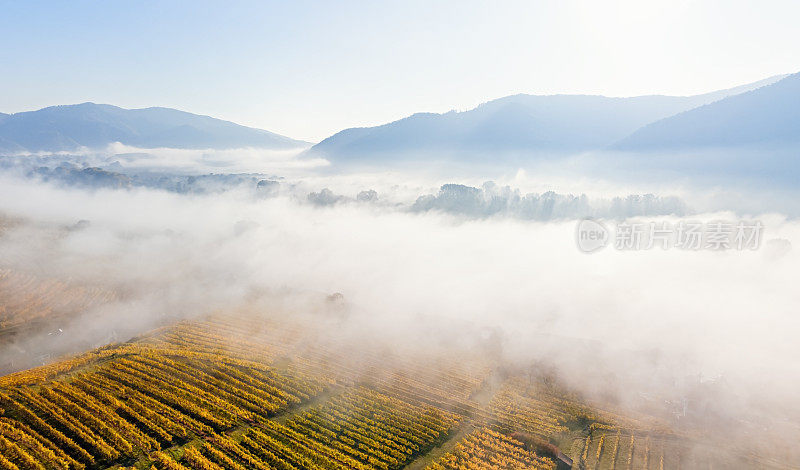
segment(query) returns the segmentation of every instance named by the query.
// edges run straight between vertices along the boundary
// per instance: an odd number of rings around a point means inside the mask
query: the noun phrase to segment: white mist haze
[[[350,181],[343,176],[317,181],[312,178],[297,185],[318,190],[322,181],[352,196],[349,201],[318,207],[291,193],[260,199],[244,188],[206,195],[186,195],[146,189],[84,191],[5,177],[0,185],[0,213],[18,220],[0,236],[0,262],[13,269],[117,291],[118,300],[57,324],[63,335],[23,337],[3,346],[0,356],[19,355],[20,348],[35,359],[45,354],[75,353],[111,341],[122,341],[156,326],[217,311],[231,311],[250,305],[311,305],[336,292],[343,294],[350,315],[344,325],[356,337],[382,338],[397,350],[446,342],[479,331],[492,331],[501,338],[502,354],[511,362],[548,364],[579,390],[634,407],[661,405],[663,399],[677,400],[699,387],[714,387],[717,412],[773,429],[780,416],[797,416],[796,390],[800,382],[797,306],[800,302],[797,252],[791,248],[800,244],[800,223],[779,214],[755,214],[766,228],[760,250],[687,252],[675,249],[623,252],[610,248],[588,256],[575,245],[575,220],[533,221],[498,215],[477,218],[439,211],[411,212],[394,203],[372,204],[354,201],[354,190],[369,180],[380,194],[392,194],[391,175],[363,177]],[[739,220],[736,212],[692,213],[691,220]],[[408,187],[426,188],[434,182],[405,180]],[[639,219],[677,221],[676,215]],[[754,416],[743,416],[743,405],[752,406]],[[414,194],[400,185],[399,194]]]
[[[289,172],[327,166],[328,162],[321,158],[299,159],[295,158],[304,148],[275,150],[256,148],[216,149],[148,148],[141,148],[115,142],[101,149],[91,149],[85,148],[72,152],[19,152],[10,154],[8,160],[15,159],[19,161],[38,159],[43,162],[52,161],[69,161],[86,166],[109,166],[130,171],[166,171],[195,174],[199,172],[267,172],[272,171]]]
[[[190,9],[176,2],[0,2],[1,63],[0,136],[0,372],[13,396],[0,420],[33,425],[17,396],[53,429],[53,451],[90,465],[166,465],[154,451],[160,449],[179,465],[196,466],[190,447],[209,460],[224,436],[270,465],[419,467],[496,446],[471,432],[487,425],[534,458],[570,456],[575,468],[617,466],[637,467],[726,468],[800,468],[800,47],[800,2],[583,0],[483,2],[206,2]],[[38,374],[60,381],[93,369],[97,361],[63,372],[70,359],[106,346],[114,358],[155,345],[170,357],[185,335],[199,339],[184,363],[209,376],[194,380],[172,363],[167,374],[142,368],[163,355],[143,355],[131,388],[88,379],[83,384],[114,393],[100,408],[59,386],[35,403],[26,392]],[[364,386],[424,410],[458,411],[458,426],[395,428],[380,419],[406,412],[358,406],[355,426],[300,435],[302,420]],[[671,246],[624,250],[613,246],[619,224],[640,224],[646,246],[648,227],[701,223],[703,248],[695,250]],[[708,229],[712,223],[758,223],[763,229],[754,249],[709,250]],[[146,374],[182,391],[142,401],[142,420],[120,407]],[[578,240],[580,223],[602,230],[610,244],[588,254]],[[251,358],[270,388],[261,395],[241,376]],[[211,383],[212,374],[216,391],[187,408],[182,399]],[[62,398],[81,407],[62,417],[44,408]],[[16,434],[5,440],[0,432],[0,453],[29,446]],[[251,428],[265,430],[262,453],[244,441]],[[302,393],[285,395],[263,364]],[[200,425],[170,415],[166,425],[150,417],[173,408]],[[109,433],[83,433],[102,421]],[[373,420],[386,435],[372,439]],[[25,390],[10,386],[26,373]],[[263,425],[287,424],[287,434]],[[36,448],[32,459],[53,460]],[[229,352],[224,369],[212,364]],[[256,465],[237,451],[243,465]]]

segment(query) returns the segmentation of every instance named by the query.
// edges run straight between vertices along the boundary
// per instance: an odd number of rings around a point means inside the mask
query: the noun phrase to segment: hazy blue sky
[[[690,94],[729,87],[781,73],[800,71],[800,1],[782,1],[515,1],[497,2],[404,0],[395,2],[225,1],[0,1],[0,112],[17,112],[51,105],[93,101],[129,107],[167,106],[219,117],[308,140],[318,140],[342,128],[383,123],[415,112],[470,108],[487,100],[511,94],[585,93],[624,96],[653,93]]]

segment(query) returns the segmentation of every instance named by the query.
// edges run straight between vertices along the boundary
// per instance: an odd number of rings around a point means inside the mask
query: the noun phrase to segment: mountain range
[[[512,155],[527,159],[610,148],[647,126],[669,118],[679,121],[688,111],[700,108],[709,110],[704,118],[713,123],[716,106],[738,97],[745,97],[739,109],[743,111],[748,106],[758,107],[762,91],[752,98],[751,93],[774,88],[790,77],[783,75],[727,90],[687,97],[661,96],[656,95],[625,98],[582,95],[514,95],[487,102],[469,111],[459,112],[453,111],[441,114],[419,113],[397,121],[374,127],[346,129],[311,147],[306,153],[324,157],[334,162],[394,161],[410,158],[425,159],[451,156],[460,160],[502,159]],[[779,100],[778,95],[794,92],[781,84],[780,90],[770,94],[773,101]],[[670,140],[666,129],[660,134],[663,139]],[[794,94],[795,103],[800,95]]]
[[[326,158],[334,164],[363,163],[381,165],[406,161],[453,160],[482,163],[517,162],[593,151],[642,153],[694,149],[781,149],[783,163],[800,149],[800,74],[776,76],[738,87],[700,95],[682,97],[657,95],[623,98],[583,95],[514,95],[490,101],[468,111],[440,113],[420,113],[383,125],[343,130],[314,145],[266,131],[168,108],[125,109],[110,105],[89,103],[50,107],[35,111],[0,115],[0,154],[71,151],[83,148],[103,148],[115,142],[141,148],[159,148],[228,149],[232,148],[307,149],[302,155]]]
[[[794,74],[772,84],[689,110],[644,126],[616,144],[615,149],[642,151],[715,148],[748,148],[756,146],[783,147],[796,147],[800,142],[800,74]]]
[[[140,148],[157,148],[224,149],[250,147],[272,149],[285,149],[305,147],[310,144],[267,131],[243,126],[231,122],[168,108],[125,109],[107,104],[84,103],[75,105],[53,106],[34,111],[11,114],[0,114],[0,152],[12,153],[74,151],[82,148],[99,149],[116,142]]]

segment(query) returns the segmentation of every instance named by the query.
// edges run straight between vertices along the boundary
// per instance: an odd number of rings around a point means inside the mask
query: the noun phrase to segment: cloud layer
[[[169,320],[239,307],[257,298],[300,302],[339,292],[351,310],[353,328],[363,328],[400,348],[412,342],[489,330],[502,337],[503,353],[509,361],[545,361],[557,368],[566,381],[586,392],[613,396],[632,405],[652,393],[676,400],[709,383],[724,390],[720,411],[742,420],[741,404],[759,404],[761,421],[798,413],[794,396],[800,377],[795,358],[800,354],[797,280],[797,246],[800,241],[800,223],[778,215],[761,214],[766,240],[760,250],[727,252],[663,250],[625,252],[609,249],[588,256],[575,246],[575,220],[537,221],[505,217],[479,217],[433,210],[414,212],[389,205],[354,201],[319,206],[287,194],[262,199],[243,189],[205,195],[186,195],[146,189],[84,191],[7,178],[0,185],[0,213],[24,219],[0,236],[0,261],[13,269],[109,288],[120,294],[117,302],[93,310],[61,326],[69,333],[58,345],[34,337],[19,345],[35,354],[76,350],[107,341],[112,330],[119,340]],[[695,220],[737,219],[734,213],[693,214]],[[677,221],[676,216],[660,216],[657,220]]]

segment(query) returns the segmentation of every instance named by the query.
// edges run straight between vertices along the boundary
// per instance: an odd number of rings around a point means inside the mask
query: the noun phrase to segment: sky
[[[0,112],[10,113],[88,101],[128,107],[166,106],[208,115],[310,141],[318,141],[344,128],[381,124],[418,112],[465,110],[492,99],[519,93],[541,94],[572,93],[630,96],[645,94],[688,95],[732,87],[774,75],[800,71],[799,1],[688,1],[525,1],[483,2],[468,0],[417,1],[190,1],[0,1]]]

